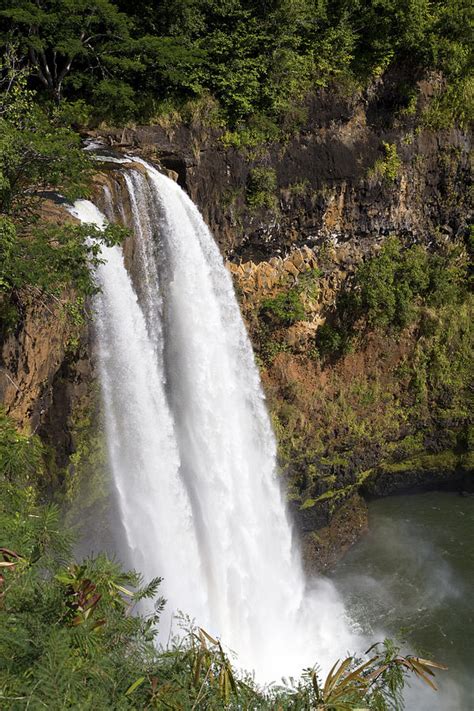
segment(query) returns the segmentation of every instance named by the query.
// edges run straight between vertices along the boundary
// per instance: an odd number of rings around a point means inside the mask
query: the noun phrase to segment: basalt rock
[[[295,245],[317,247],[329,239],[343,241],[349,239],[373,243],[389,234],[399,234],[415,240],[429,239],[435,230],[452,236],[465,228],[469,210],[468,198],[470,135],[456,127],[436,132],[419,127],[419,117],[387,112],[392,108],[384,82],[377,82],[367,94],[348,98],[331,91],[322,91],[308,102],[308,121],[291,140],[248,149],[229,146],[221,128],[210,129],[199,124],[172,127],[150,126],[107,132],[101,139],[129,153],[138,152],[160,163],[164,169],[174,171],[180,184],[198,205],[226,256],[234,261],[260,261],[286,255]],[[276,182],[275,192],[263,207],[254,207],[249,199],[249,180],[255,167],[273,171]],[[384,144],[395,146],[400,165],[393,178],[387,179],[380,168],[386,158]],[[435,79],[419,83],[420,105],[426,100],[436,83]]]
[[[72,326],[66,312],[66,303],[73,292],[73,288],[59,297],[47,296],[34,289],[25,289],[18,295],[20,319],[14,331],[8,334],[1,347],[0,395],[7,414],[11,416],[24,431],[36,432],[40,428],[53,403],[56,377],[66,363],[71,361],[78,334],[76,327]],[[52,223],[71,222],[75,221],[60,203],[56,203],[51,200],[45,200],[42,207],[42,218]]]
[[[331,568],[338,560],[358,539],[364,533],[368,530],[368,515],[367,506],[363,498],[356,494],[341,502],[335,513],[325,526],[314,525],[311,530],[303,532],[301,537],[304,563],[309,572],[316,570],[325,571]]]

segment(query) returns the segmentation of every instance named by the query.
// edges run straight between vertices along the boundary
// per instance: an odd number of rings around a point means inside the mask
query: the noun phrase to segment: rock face
[[[206,129],[198,124],[168,128],[153,126],[107,133],[108,143],[129,152],[139,151],[177,173],[178,180],[197,204],[227,257],[235,261],[260,261],[287,254],[293,246],[318,246],[328,239],[368,238],[372,242],[389,234],[405,235],[421,240],[440,230],[450,236],[465,226],[468,213],[469,153],[469,135],[455,128],[437,132],[419,128],[416,116],[404,116],[401,108],[397,111],[386,85],[380,81],[366,96],[349,98],[325,91],[310,102],[308,121],[297,136],[286,142],[247,148],[229,146],[220,129]],[[255,168],[271,171],[276,185],[264,206],[251,206],[250,183]],[[419,110],[433,90],[433,86],[426,82],[420,86]],[[395,175],[388,179],[385,169],[392,161]],[[395,160],[387,152],[387,146],[395,146]]]
[[[434,234],[448,240],[464,230],[468,217],[469,135],[457,128],[435,132],[420,128],[419,114],[433,90],[433,82],[420,83],[417,113],[408,115],[387,81],[379,81],[363,96],[348,97],[324,90],[308,104],[308,122],[293,139],[261,146],[236,146],[236,139],[196,122],[189,126],[152,126],[108,131],[100,138],[122,153],[142,155],[154,161],[185,188],[201,210],[226,259],[261,367],[262,377],[280,446],[280,465],[288,486],[291,509],[302,540],[308,565],[326,567],[361,534],[367,524],[364,496],[379,495],[437,480],[450,481],[470,468],[459,457],[456,424],[440,436],[442,453],[452,452],[444,464],[432,446],[425,461],[426,449],[419,432],[403,420],[409,385],[393,376],[414,352],[414,334],[406,331],[397,343],[376,336],[369,338],[363,349],[323,368],[313,355],[315,333],[333,306],[342,283],[365,256],[376,252],[387,235],[398,235],[414,241],[429,242]],[[55,451],[55,468],[62,470],[78,447],[74,428],[75,414],[95,407],[90,396],[94,374],[90,357],[92,336],[87,326],[73,330],[64,315],[61,301],[45,301],[31,294],[25,296],[22,326],[3,343],[0,390],[8,413],[25,429],[38,432]],[[130,210],[122,176],[108,168],[97,176],[94,195],[100,208],[110,211],[110,203],[122,206],[112,217],[130,225]],[[297,290],[305,313],[304,318],[275,330],[264,304],[287,290]],[[134,241],[128,238],[124,247],[126,261],[133,275]],[[49,203],[50,219],[65,219],[64,211]],[[387,445],[395,453],[387,466],[382,455]]]
[[[83,341],[87,341],[87,328],[79,334],[77,328],[72,325],[66,311],[67,298],[73,294],[73,286],[69,293],[65,293],[58,297],[48,297],[32,289],[21,293],[21,319],[15,332],[9,334],[1,346],[0,394],[6,411],[18,424],[23,430],[35,432],[41,428],[51,408],[55,395],[55,384],[60,372],[67,368],[67,364],[74,359],[73,353],[79,343],[79,336]],[[42,208],[42,218],[54,223],[71,222],[75,220],[58,204],[46,199]],[[89,362],[86,354],[85,362]]]
[[[70,452],[68,416],[76,401],[83,396],[91,375],[91,368],[87,345],[89,338],[88,329],[84,328],[79,331],[69,323],[65,310],[65,302],[31,296],[24,297],[21,327],[7,338],[1,350],[2,368],[0,375],[0,393],[6,411],[24,431],[35,433],[47,432],[52,444],[57,448],[59,457],[65,463]]]
[[[47,473],[43,478],[44,489],[52,492],[61,485],[61,480],[70,457],[76,446],[74,428],[75,413],[91,404],[91,391],[94,379],[93,366],[90,356],[92,333],[87,319],[76,322],[70,317],[68,306],[74,298],[74,289],[72,284],[70,289],[57,296],[47,296],[35,290],[25,289],[19,296],[20,319],[15,330],[0,344],[0,397],[6,412],[23,432],[38,434],[46,446],[47,462]],[[75,222],[60,203],[47,200],[42,205],[42,218],[53,223]]]
[[[65,356],[65,348],[70,330],[60,316],[60,307],[51,300],[47,304],[40,300],[36,301],[33,296],[25,306],[22,327],[15,335],[11,334],[3,345],[2,354],[1,389],[2,399],[7,411],[21,427],[30,427],[33,431],[38,427],[41,417],[48,408],[52,397],[51,388],[55,376],[61,367]]]
[[[316,570],[324,571],[330,568],[368,529],[368,517],[367,506],[363,498],[357,494],[355,494],[342,503],[326,526],[316,528],[311,520],[307,530],[300,530],[304,559],[309,572]],[[296,520],[301,523],[301,517],[296,516]]]

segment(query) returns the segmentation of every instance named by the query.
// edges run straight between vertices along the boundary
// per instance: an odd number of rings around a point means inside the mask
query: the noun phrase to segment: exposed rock
[[[136,151],[160,163],[163,168],[177,172],[179,183],[198,205],[226,256],[236,261],[259,261],[286,254],[295,246],[318,245],[333,239],[375,243],[389,234],[405,235],[417,240],[426,239],[440,227],[456,234],[466,226],[470,209],[466,187],[470,179],[470,134],[454,128],[437,132],[416,128],[417,117],[396,118],[388,96],[390,92],[381,80],[371,89],[370,96],[346,97],[324,90],[310,100],[307,125],[287,143],[276,143],[261,147],[258,153],[226,146],[220,129],[205,129],[199,125],[167,127],[152,126],[108,132],[106,138],[112,145],[121,146],[125,134],[128,153]],[[250,170],[262,166],[274,168],[277,177],[276,209],[262,208],[254,212],[245,201]],[[383,142],[395,145],[402,165],[393,183],[384,179],[373,168],[384,157]],[[425,80],[418,86],[422,95],[428,97],[430,82]]]
[[[327,422],[322,415],[324,401],[337,405],[354,384],[385,387],[414,345],[409,332],[390,345],[370,338],[362,350],[323,370],[311,355],[316,331],[332,308],[342,283],[364,257],[375,252],[388,234],[399,234],[415,241],[428,241],[438,228],[450,238],[464,230],[468,218],[469,134],[456,128],[437,132],[415,129],[414,118],[396,119],[387,97],[388,88],[380,81],[366,96],[349,98],[324,90],[310,100],[308,122],[290,141],[263,146],[258,152],[226,146],[221,130],[192,126],[127,128],[100,134],[111,147],[154,160],[167,175],[184,187],[200,208],[228,263],[252,339],[259,346],[259,310],[263,300],[274,298],[281,290],[300,286],[307,273],[319,269],[317,300],[301,295],[306,318],[278,331],[278,353],[261,373],[271,409],[286,432],[293,431],[300,458],[285,463],[284,474],[294,489],[292,508],[304,545],[306,562],[327,566],[363,532],[367,523],[364,505],[357,493],[384,494],[421,483],[435,469],[421,468],[418,460],[403,472],[380,469],[380,445],[376,442],[354,440],[350,461],[329,445],[339,440],[345,424]],[[58,464],[62,466],[75,446],[71,438],[70,415],[77,403],[86,396],[93,374],[87,351],[91,335],[84,328],[75,346],[61,303],[40,301],[33,293],[25,295],[22,327],[3,344],[0,391],[8,411],[23,428],[37,431],[56,448]],[[95,181],[95,201],[109,218],[130,226],[133,218],[122,173],[106,163]],[[261,165],[276,170],[275,208],[251,209],[246,201],[249,171]],[[383,159],[383,141],[395,145],[402,164],[394,182],[387,182],[374,170],[377,160]],[[362,404],[357,412],[370,424],[381,422],[390,431],[390,411],[399,405],[400,393],[395,387],[377,412]],[[135,240],[127,239],[124,246],[125,261],[134,276]],[[432,82],[424,81],[419,88],[424,101],[433,92]],[[45,207],[53,219],[59,208],[51,203]],[[449,465],[449,473],[459,471],[458,461]],[[132,160],[129,165],[143,172],[143,165]],[[401,429],[393,437],[404,439]],[[318,467],[318,477],[310,475]]]
[[[66,355],[68,340],[71,335],[71,329],[66,317],[63,302],[28,293],[23,296],[23,313],[21,326],[16,332],[9,335],[2,347],[2,368],[0,372],[0,394],[7,413],[15,420],[22,429],[32,431],[36,430],[44,413],[48,410],[53,396],[52,391],[55,376],[61,367]]]
[[[309,572],[314,572],[315,570],[324,571],[332,567],[353,544],[357,541],[360,536],[368,530],[368,514],[366,502],[357,494],[342,503],[327,526],[320,528],[314,526],[312,531],[303,534],[302,540],[304,563]]]
[[[1,346],[0,395],[6,411],[18,424],[21,429],[32,432],[37,430],[53,399],[53,387],[55,376],[62,366],[67,356],[71,338],[77,335],[70,323],[65,310],[65,306],[72,291],[59,297],[48,297],[33,288],[27,288],[20,295],[21,320],[14,332],[10,333]],[[72,222],[76,221],[61,205],[50,200],[45,200],[42,206],[41,218],[51,223]]]
[[[49,449],[48,475],[42,485],[57,486],[56,471],[65,467],[75,446],[72,433],[72,422],[74,411],[82,407],[89,400],[94,378],[90,344],[91,340],[90,324],[77,325],[72,322],[67,310],[67,305],[75,296],[73,287],[58,296],[47,296],[29,287],[20,293],[20,320],[14,332],[10,333],[1,345],[0,396],[6,412],[24,432],[38,434]],[[44,200],[41,211],[41,219],[59,224],[77,221],[64,208],[60,201]]]
[[[363,491],[366,496],[379,497],[393,494],[445,488],[452,490],[456,488],[462,491],[467,491],[473,488],[474,482],[472,475],[473,462],[471,457],[447,450],[437,454],[426,453],[399,463],[379,467],[363,486]]]

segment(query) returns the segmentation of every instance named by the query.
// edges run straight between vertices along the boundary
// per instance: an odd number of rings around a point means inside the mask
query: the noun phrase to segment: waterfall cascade
[[[95,306],[99,364],[110,465],[131,560],[146,578],[162,575],[168,613],[181,609],[237,653],[240,666],[255,670],[258,679],[269,681],[298,671],[317,662],[324,668],[355,645],[334,586],[321,579],[306,583],[276,473],[276,446],[250,344],[234,294],[231,279],[217,247],[196,207],[179,186],[142,160],[143,169],[122,167],[131,206],[135,244],[134,282],[125,268],[121,248],[103,248],[104,263],[96,274],[101,287]],[[83,221],[103,225],[105,217],[88,201],[77,201],[72,211]],[[168,636],[168,625],[163,621],[164,635]]]

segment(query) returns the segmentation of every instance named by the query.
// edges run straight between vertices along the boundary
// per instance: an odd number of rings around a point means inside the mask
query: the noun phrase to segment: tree
[[[80,137],[63,122],[59,110],[40,106],[33,91],[28,88],[29,72],[28,67],[22,64],[17,45],[8,45],[4,60],[0,65],[0,88],[4,88],[0,96],[0,212],[9,215],[15,220],[24,222],[31,218],[37,205],[39,190],[62,188],[64,193],[73,198],[83,193],[91,174],[92,164],[89,157],[81,150]]]
[[[18,40],[21,50],[27,55],[29,64],[34,75],[47,90],[58,102],[63,94],[63,85],[74,64],[80,60],[87,70],[94,73],[98,71],[105,77],[110,73],[110,67],[125,63],[121,57],[123,45],[129,38],[131,22],[129,17],[123,13],[109,0],[56,0],[1,0],[1,15],[4,19],[4,32]]]
[[[17,321],[22,292],[33,289],[36,295],[54,292],[73,285],[79,300],[96,291],[93,269],[100,261],[101,244],[115,244],[124,238],[124,229],[111,225],[103,232],[90,226],[72,225],[65,221],[58,226],[41,220],[42,193],[46,190],[60,191],[72,199],[86,194],[92,172],[92,161],[81,148],[79,135],[63,124],[58,110],[50,112],[35,101],[34,93],[27,89],[28,73],[20,67],[13,48],[0,70],[0,85],[5,88],[0,97],[0,304],[1,332],[7,330]]]

